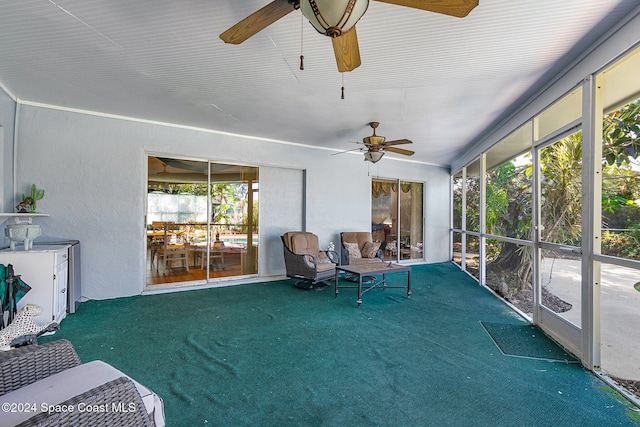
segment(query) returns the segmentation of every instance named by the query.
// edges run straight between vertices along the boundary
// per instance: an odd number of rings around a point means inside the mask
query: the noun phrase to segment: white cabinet
[[[0,250],[0,263],[5,265],[12,264],[16,275],[20,275],[23,281],[32,288],[18,303],[18,310],[27,304],[36,304],[42,306],[44,310],[35,320],[39,325],[53,321],[60,323],[66,316],[67,306],[69,245],[34,245],[31,251],[17,250],[12,252],[8,249]]]

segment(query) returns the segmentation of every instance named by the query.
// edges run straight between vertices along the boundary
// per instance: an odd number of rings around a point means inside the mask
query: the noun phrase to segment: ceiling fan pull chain
[[[344,72],[341,73],[342,77],[342,81],[341,94],[341,99],[345,99],[344,92]]]
[[[301,26],[300,24],[301,32],[301,46],[300,65],[300,70],[304,70],[304,65],[303,46],[303,36],[304,32],[303,29],[304,19],[304,15],[300,14],[301,18]]]

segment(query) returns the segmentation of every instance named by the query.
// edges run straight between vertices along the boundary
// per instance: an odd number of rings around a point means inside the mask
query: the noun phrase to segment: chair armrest
[[[0,384],[0,396],[44,378],[80,364],[81,362],[74,348],[68,340],[61,339],[41,345],[28,345],[4,352],[0,351],[0,370],[2,377]]]
[[[349,253],[345,246],[344,247],[344,242],[341,242],[341,249],[340,253],[341,259],[341,265],[349,265],[350,263]]]
[[[313,267],[309,266],[305,260],[306,255],[302,255],[296,254],[292,252],[284,245],[284,255],[285,263],[287,274],[291,274],[302,275],[306,276],[310,274],[313,275],[317,268],[317,263],[315,257],[311,256],[310,257],[313,261]]]
[[[146,411],[145,406],[133,382],[128,377],[120,377],[78,395],[64,402],[60,403],[61,407],[68,407],[79,408],[80,403],[85,407],[108,408],[104,411],[82,411],[78,410],[70,411],[52,411],[51,413],[43,412],[23,422],[21,426],[63,425],[74,426],[96,426],[100,425],[109,426],[154,426]]]
[[[326,250],[328,251],[324,251],[327,255],[331,262],[337,265],[341,265],[341,261],[340,257],[336,251],[332,251]]]

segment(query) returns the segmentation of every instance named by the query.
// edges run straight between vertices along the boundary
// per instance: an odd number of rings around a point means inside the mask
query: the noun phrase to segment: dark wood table
[[[410,278],[411,272],[410,267],[386,262],[377,264],[349,265],[336,266],[335,271],[335,297],[338,296],[340,288],[357,288],[358,291],[357,302],[359,308],[362,303],[362,295],[371,290],[378,287],[382,289],[391,288],[407,288],[407,297],[411,296]],[[388,286],[386,282],[386,275],[392,273],[398,272],[407,272],[407,282],[406,286]],[[358,286],[339,285],[339,276],[340,272],[350,273],[358,277]],[[366,283],[363,287],[363,277],[372,276],[379,276],[383,276],[381,280],[376,280]]]

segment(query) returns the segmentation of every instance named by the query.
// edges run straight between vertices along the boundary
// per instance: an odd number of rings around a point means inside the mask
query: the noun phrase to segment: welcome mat
[[[512,324],[488,322],[480,321],[481,325],[498,348],[502,354],[508,356],[557,361],[572,363],[578,363],[577,359],[544,334],[542,330],[535,326],[524,324]]]

